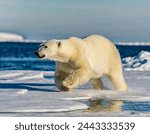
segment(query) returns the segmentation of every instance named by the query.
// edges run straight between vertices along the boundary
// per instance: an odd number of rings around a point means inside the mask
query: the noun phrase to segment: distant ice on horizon
[[[150,42],[115,42],[115,44],[124,46],[128,45],[126,46],[150,46]]]
[[[13,41],[24,42],[29,43],[27,42],[40,43],[46,41],[45,39],[41,40],[43,39],[27,39],[29,38],[25,39],[23,35],[14,33],[4,32],[0,32],[0,41],[4,42],[7,41],[5,42],[9,41]],[[113,42],[117,45],[120,45],[127,46],[125,45],[130,46],[150,46],[150,42],[140,42],[137,41],[133,42]],[[49,40],[53,39],[51,37],[50,36]]]
[[[21,35],[13,33],[0,32],[0,41],[23,41],[24,39],[25,38]]]

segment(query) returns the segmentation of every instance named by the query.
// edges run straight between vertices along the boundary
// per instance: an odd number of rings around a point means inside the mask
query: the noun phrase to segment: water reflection
[[[111,100],[100,99],[96,99],[94,100],[89,100],[87,103],[87,104],[89,107],[90,108],[86,111],[93,112],[120,112],[122,109],[123,102],[121,101],[120,101],[116,100],[118,101],[114,100],[115,101]]]

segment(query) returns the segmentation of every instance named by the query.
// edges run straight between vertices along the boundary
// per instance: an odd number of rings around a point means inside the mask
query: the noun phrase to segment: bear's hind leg
[[[120,91],[126,92],[127,90],[127,85],[124,79],[122,74],[113,74],[112,76],[112,74],[108,76],[109,78],[112,82],[115,88],[115,90]]]
[[[91,79],[92,84],[94,89],[103,89],[103,84],[100,78],[95,78],[97,79]]]

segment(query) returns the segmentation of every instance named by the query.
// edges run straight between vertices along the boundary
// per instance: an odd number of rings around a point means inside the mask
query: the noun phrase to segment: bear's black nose
[[[39,54],[36,50],[35,54],[38,58],[39,56]]]
[[[41,58],[41,59],[45,57],[45,55],[40,55],[38,51],[34,53],[36,54],[35,55],[39,58]]]

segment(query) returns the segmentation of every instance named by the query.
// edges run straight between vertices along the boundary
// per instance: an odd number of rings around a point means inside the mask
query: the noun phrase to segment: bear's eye
[[[46,46],[44,46],[44,48],[49,48]]]
[[[60,42],[57,43],[59,48],[61,46],[61,42]]]

